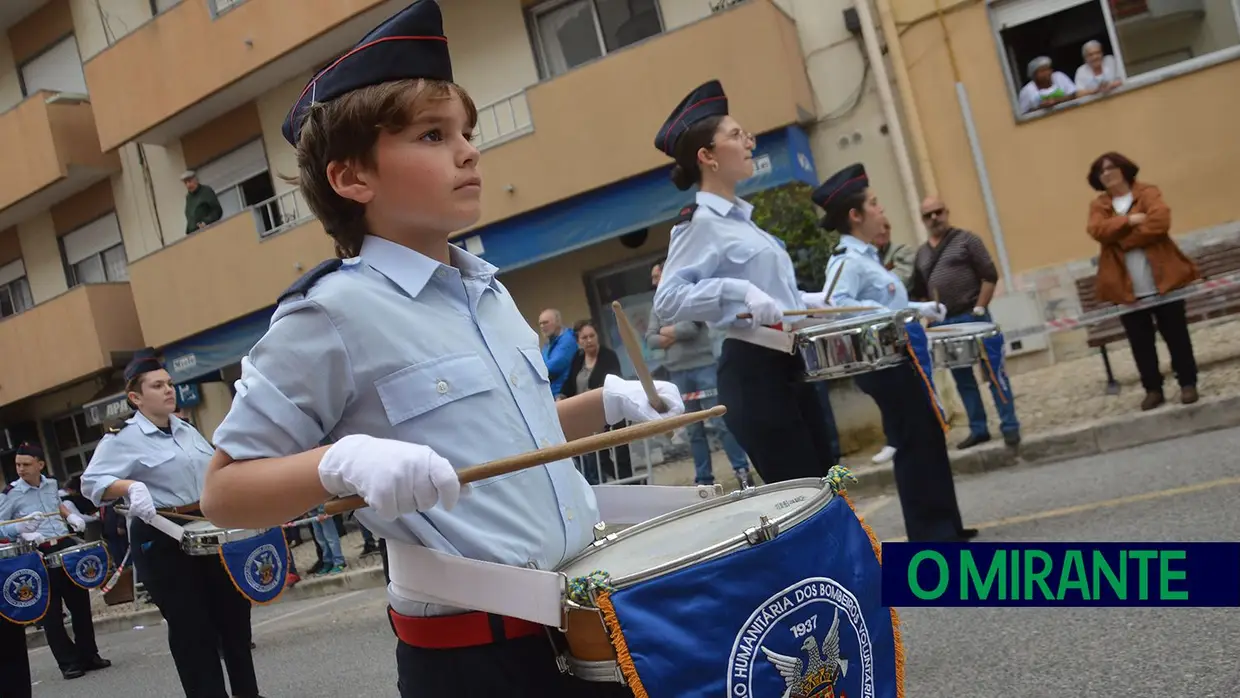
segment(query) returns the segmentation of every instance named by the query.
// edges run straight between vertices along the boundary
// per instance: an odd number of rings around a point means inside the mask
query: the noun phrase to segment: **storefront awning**
[[[694,191],[682,192],[670,182],[670,165],[482,228],[454,240],[460,246],[506,271],[530,265],[585,247],[670,220],[694,198]],[[797,181],[817,187],[818,181],[808,137],[797,125],[758,136],[754,155],[756,174],[738,187],[738,195],[742,196]]]
[[[163,351],[165,366],[175,383],[183,383],[238,363],[267,331],[275,307],[269,307],[168,346]]]

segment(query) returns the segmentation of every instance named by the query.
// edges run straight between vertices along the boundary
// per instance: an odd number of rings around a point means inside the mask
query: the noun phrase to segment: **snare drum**
[[[999,335],[1001,330],[994,323],[977,322],[937,326],[926,331],[933,348],[933,359],[935,366],[942,366],[950,369],[971,367],[981,362],[985,352],[983,341]]]
[[[43,554],[45,566],[50,569],[63,567],[63,561],[66,556],[79,552],[89,550],[98,549],[102,550],[106,548],[106,544],[102,541],[94,541],[80,544]]]
[[[209,522],[203,521],[191,521],[183,525],[184,531],[181,541],[181,548],[187,555],[198,556],[217,555],[221,547],[226,543],[253,538],[263,534],[266,530],[236,529],[222,529]]]
[[[917,312],[910,310],[891,311],[877,308],[874,312],[806,327],[794,331],[795,346],[805,365],[804,381],[813,381],[844,378],[892,367],[908,361],[906,324],[917,319]]]
[[[21,539],[8,543],[0,543],[0,559],[9,559],[16,558],[36,550],[38,545]]]
[[[678,510],[604,537],[557,570],[570,579],[588,576],[595,570],[605,570],[610,576],[610,585],[617,590],[714,560],[726,554],[761,542],[766,531],[760,528],[763,522],[779,531],[790,529],[824,508],[835,496],[827,480],[808,478],[745,489]],[[565,634],[569,651],[566,659],[570,673],[586,681],[625,683],[600,610],[567,601]]]

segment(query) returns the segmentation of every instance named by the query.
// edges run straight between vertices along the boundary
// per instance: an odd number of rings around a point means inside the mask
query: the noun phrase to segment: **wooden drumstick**
[[[665,402],[658,394],[654,385],[653,379],[643,357],[638,337],[636,332],[626,315],[619,301],[613,301],[612,306],[625,349],[646,394],[650,405],[659,413],[664,413],[669,409]]]
[[[830,299],[841,277],[842,273],[848,259],[844,258],[841,263],[828,288],[825,297],[825,302],[830,304]]]
[[[784,311],[784,316],[804,316],[838,314],[857,312],[868,312],[879,310],[878,308],[866,306],[845,306],[843,307],[834,307],[814,309],[797,309]],[[747,313],[738,313],[736,319],[751,319],[753,314]]]
[[[156,511],[158,515],[169,518],[175,518],[185,520],[206,522],[210,523],[210,519],[200,516],[187,514],[171,511]],[[129,508],[124,506],[117,506],[115,509],[117,513],[122,514],[127,516],[129,512]]]
[[[32,513],[22,517],[4,521],[0,521],[0,526],[26,522],[32,520],[35,515]],[[64,518],[62,514],[58,512],[53,513],[41,512],[37,512],[40,514],[42,519],[59,518]]]
[[[721,405],[712,408],[639,424],[512,456],[458,470],[458,479],[463,484],[474,482],[626,444],[709,419],[720,417],[728,411]],[[331,500],[325,503],[325,514],[331,516],[366,507],[365,501],[359,496],[350,496]]]

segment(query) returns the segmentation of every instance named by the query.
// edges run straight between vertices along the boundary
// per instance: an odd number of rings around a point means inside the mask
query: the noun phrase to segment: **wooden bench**
[[[1187,299],[1186,307],[1189,324],[1208,319],[1240,313],[1240,285],[1220,289]],[[1229,243],[1216,243],[1204,246],[1190,256],[1198,266],[1201,275],[1205,280],[1240,272],[1240,245]],[[1099,348],[1107,374],[1107,393],[1118,394],[1119,386],[1114,377],[1107,353],[1107,345],[1127,338],[1119,318],[1112,318],[1091,326],[1087,329],[1087,345],[1092,348]],[[1082,313],[1114,307],[1111,303],[1099,302],[1095,295],[1095,274],[1075,280]]]

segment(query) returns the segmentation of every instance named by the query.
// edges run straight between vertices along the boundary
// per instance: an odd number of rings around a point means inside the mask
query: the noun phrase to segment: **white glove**
[[[826,296],[826,291],[822,292],[802,292],[802,301],[805,306],[812,309],[822,308],[826,308],[830,305]]]
[[[910,304],[910,307],[918,312],[920,316],[933,322],[940,322],[945,319],[947,311],[944,305],[940,303],[930,302],[915,302]]]
[[[21,532],[21,538],[25,541],[36,544],[41,544],[47,540],[42,534],[35,532]]]
[[[751,285],[745,296],[744,302],[753,318],[754,323],[761,325],[774,325],[782,322],[783,313],[774,300],[767,294],[755,286]]]
[[[336,496],[360,495],[380,519],[391,521],[403,514],[430,510],[438,503],[446,510],[452,510],[461,495],[469,493],[468,485],[463,488],[452,465],[428,446],[387,439],[381,439],[359,434],[346,436],[330,447],[321,459],[318,469],[320,481],[326,490]]]
[[[605,421],[610,425],[626,420],[636,422],[643,422],[684,414],[684,405],[678,388],[674,384],[664,381],[653,381],[656,392],[669,409],[664,413],[660,413],[651,406],[644,389],[639,381],[626,380],[615,375],[606,375],[603,387],[603,401]]]
[[[153,500],[146,485],[140,482],[133,482],[129,487],[127,495],[128,499],[128,515],[149,524],[158,515]]]
[[[35,532],[40,528],[45,517],[42,513],[36,513],[18,524],[17,529],[22,534]]]
[[[72,530],[79,533],[85,531],[86,527],[86,523],[83,517],[80,514],[72,513],[66,517],[66,522]]]

